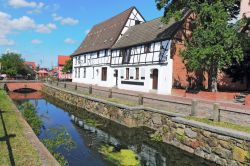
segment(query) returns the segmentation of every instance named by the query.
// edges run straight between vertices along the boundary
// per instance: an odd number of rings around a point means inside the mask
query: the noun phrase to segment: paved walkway
[[[122,89],[112,88],[113,92],[115,92],[123,94],[127,94],[133,96],[138,96],[139,94],[143,94],[144,97],[149,98],[166,100],[176,102],[188,103],[191,104],[192,100],[198,100],[200,103],[204,104],[208,104],[210,105],[215,103],[219,103],[219,104],[223,109],[227,109],[232,110],[230,109],[236,110],[234,109],[238,110],[249,111],[250,114],[250,107],[248,106],[246,106],[240,103],[235,103],[232,101],[216,101],[200,99],[194,98],[182,97],[171,95],[164,95],[152,93],[139,92],[135,91],[127,90]],[[98,86],[96,85],[92,85],[93,89],[98,89],[106,91],[111,88]],[[78,86],[87,87],[91,85],[81,83],[77,83]],[[67,83],[67,84],[76,85],[76,83],[68,82]]]
[[[192,104],[192,98],[174,96],[170,95],[162,95],[150,93],[143,93],[132,91],[122,89],[112,88],[112,98],[108,98],[110,93],[109,92],[109,87],[92,86],[92,96],[94,97],[106,99],[112,102],[116,102],[122,104],[133,106],[139,106],[139,95],[141,94],[144,96],[143,101],[143,106],[147,108],[151,108],[159,110],[177,113],[187,116],[190,116],[191,112]],[[201,100],[203,99],[197,100],[198,102],[196,107],[196,111],[195,116],[202,118],[206,118],[211,119],[215,118],[216,115],[216,119],[220,119],[220,121],[228,122],[238,124],[246,125],[250,125],[250,108],[240,104],[229,102],[220,101],[220,102],[216,101],[219,105],[219,114],[215,114],[213,108],[215,101]],[[88,95],[90,85],[86,84],[77,84],[77,91],[75,88],[76,83],[67,82],[66,85],[67,90],[73,91],[80,94],[84,94]],[[59,82],[58,87],[64,89],[65,82]],[[54,81],[53,86],[58,86]]]

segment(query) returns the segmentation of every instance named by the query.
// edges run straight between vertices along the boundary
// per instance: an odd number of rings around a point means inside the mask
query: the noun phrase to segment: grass
[[[134,107],[132,106],[137,106],[139,105],[133,102],[128,101],[116,98],[110,98],[94,94],[90,94],[92,95],[86,93],[85,95],[84,93],[84,95],[96,98],[105,100],[111,102],[124,105]]]
[[[212,121],[208,119],[204,118],[192,117],[186,117],[187,119],[201,122],[211,125],[216,126],[227,128],[239,131],[250,133],[250,127],[248,126],[234,124],[226,122],[218,122]]]
[[[3,122],[0,115],[0,165],[2,166],[9,165],[13,165],[13,161],[15,165],[19,165],[32,166],[41,165],[41,161],[40,161],[38,152],[35,149],[30,143],[25,134],[21,119],[21,117],[17,114],[15,106],[11,100],[7,95],[5,91],[1,90],[0,91],[0,108],[3,112],[1,114],[3,118]],[[4,128],[4,124],[8,135],[7,139],[5,133]],[[9,147],[8,145],[8,141],[5,140],[10,140],[9,141]]]

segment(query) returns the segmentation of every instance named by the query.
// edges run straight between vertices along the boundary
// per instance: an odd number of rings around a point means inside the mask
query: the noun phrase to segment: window
[[[77,68],[74,69],[75,73],[75,78],[77,78]]]
[[[80,78],[80,68],[78,68],[78,78]]]
[[[100,52],[98,50],[97,54],[97,58],[99,58],[99,56]]]
[[[102,76],[101,80],[103,81],[107,81],[107,67],[103,67],[102,70]]]
[[[144,53],[150,53],[150,44],[148,44],[144,46]]]
[[[141,24],[140,23],[140,21],[139,20],[135,20],[135,25]]]
[[[84,55],[84,63],[86,63],[86,55]]]
[[[128,81],[129,77],[129,68],[126,68],[126,78]]]
[[[105,56],[104,54],[105,57],[108,56],[108,50],[105,50]]]
[[[136,68],[136,75],[135,79],[138,80],[139,80],[139,68]]]
[[[73,58],[75,59],[75,65],[77,65],[77,57]]]
[[[123,59],[122,63],[124,64],[128,64],[130,61],[130,59],[131,49],[126,49],[123,53]]]
[[[86,78],[86,67],[84,67],[83,70],[84,70],[83,73],[83,78]]]

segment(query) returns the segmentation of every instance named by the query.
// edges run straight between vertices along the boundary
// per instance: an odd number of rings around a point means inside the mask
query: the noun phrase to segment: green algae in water
[[[100,153],[104,155],[106,159],[117,165],[124,166],[139,166],[141,165],[135,152],[129,149],[122,149],[119,151],[118,152],[114,151],[114,147],[112,146],[104,145],[103,144],[99,150]]]
[[[85,120],[86,124],[87,124],[93,127],[97,127],[103,125],[99,123],[95,120],[91,119],[87,119]]]

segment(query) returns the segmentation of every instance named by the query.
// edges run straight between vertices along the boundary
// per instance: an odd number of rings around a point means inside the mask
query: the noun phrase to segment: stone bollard
[[[89,94],[92,94],[92,85],[90,85],[89,88]]]
[[[65,82],[64,84],[64,88],[68,87],[67,86]]]
[[[190,116],[197,116],[197,109],[198,101],[193,99],[192,101],[191,112]]]
[[[220,120],[220,115],[219,104],[217,103],[216,102],[213,106],[213,121],[219,122]]]
[[[111,89],[110,87],[109,92],[108,98],[112,98],[112,87]]]
[[[78,87],[77,88],[77,84],[76,83],[74,90],[75,88],[75,92],[76,91]]]
[[[143,94],[139,94],[138,97],[138,103],[139,105],[143,105]]]

